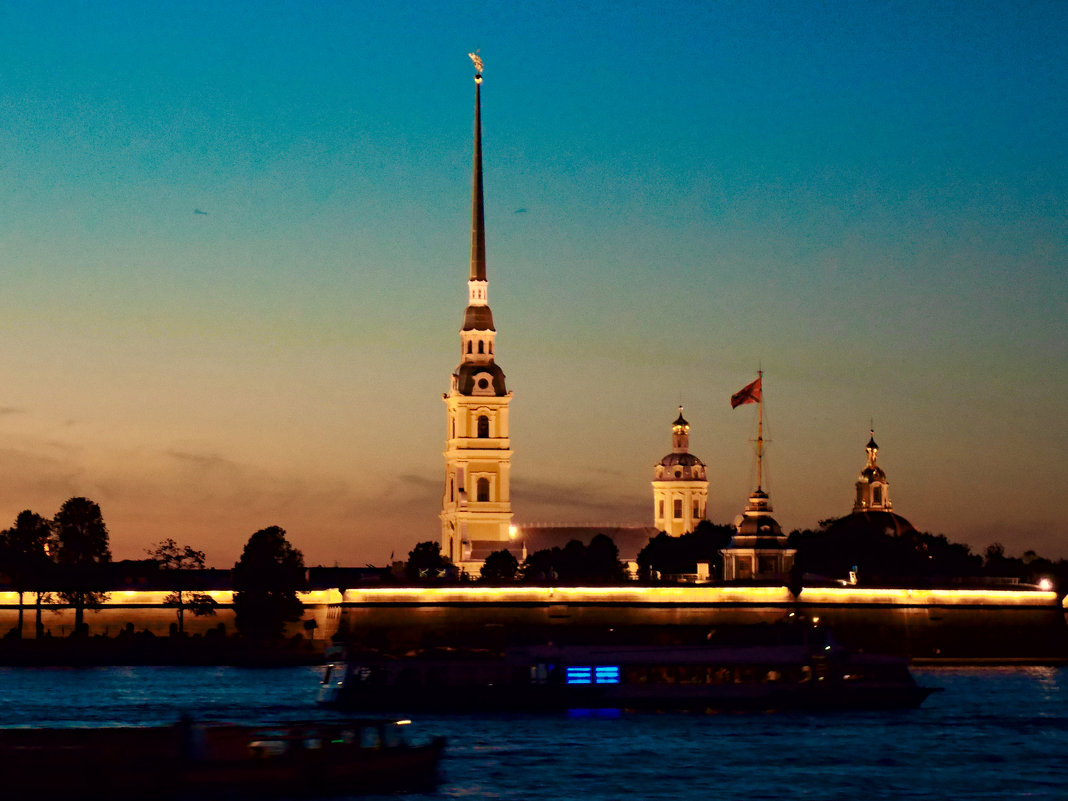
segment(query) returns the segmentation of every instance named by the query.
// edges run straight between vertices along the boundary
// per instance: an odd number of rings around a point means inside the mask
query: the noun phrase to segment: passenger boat
[[[0,729],[0,766],[5,798],[44,801],[51,799],[165,799],[248,798],[343,795],[433,789],[444,741],[440,737],[424,745],[409,745],[402,735],[404,720],[349,720],[338,722],[303,722],[261,726],[197,723],[184,720],[173,726],[143,727]]]
[[[550,645],[509,649],[497,654],[443,649],[397,656],[355,651],[329,653],[319,695],[320,705],[347,710],[404,712],[540,711],[610,708],[630,710],[747,711],[903,708],[919,706],[933,690],[918,685],[901,658],[853,653],[837,644],[825,629],[810,629],[799,637],[764,636],[733,641],[691,645],[630,645],[612,646]]]

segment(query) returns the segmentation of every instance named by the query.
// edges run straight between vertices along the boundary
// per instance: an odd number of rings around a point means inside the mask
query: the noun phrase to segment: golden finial
[[[483,62],[479,54],[479,49],[472,53],[469,53],[469,57],[473,62],[476,72],[475,79],[476,83],[480,83],[482,79],[483,66]]]

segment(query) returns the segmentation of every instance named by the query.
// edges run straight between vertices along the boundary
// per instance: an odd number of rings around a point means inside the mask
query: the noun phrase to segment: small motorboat
[[[403,735],[407,720],[365,719],[289,722],[262,726],[195,722],[186,718],[171,726],[91,728],[0,728],[0,766],[5,798],[44,801],[63,798],[124,799],[140,798],[185,799],[297,796],[319,797],[433,789],[436,784],[438,765],[445,741],[441,737],[420,745],[409,745]]]

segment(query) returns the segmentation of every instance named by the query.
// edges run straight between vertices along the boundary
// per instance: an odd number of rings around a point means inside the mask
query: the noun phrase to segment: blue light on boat
[[[573,684],[591,684],[593,679],[592,674],[592,667],[566,667],[566,683],[570,685]]]
[[[620,670],[619,666],[597,666],[595,669],[595,683],[600,684],[620,684]]]

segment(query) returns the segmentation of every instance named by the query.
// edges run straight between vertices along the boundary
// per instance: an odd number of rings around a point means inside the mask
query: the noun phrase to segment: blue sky
[[[919,527],[971,543],[1068,556],[1060,489],[1068,479],[1064,415],[1068,249],[1067,8],[1063,3],[758,3],[412,4],[393,8],[343,3],[104,4],[99,3],[0,4],[0,436],[0,520],[28,507],[49,515],[73,493],[101,503],[118,556],[135,556],[166,535],[194,542],[219,564],[231,563],[252,530],[279,523],[313,563],[380,561],[438,533],[446,390],[466,293],[472,93],[469,51],[479,47],[486,64],[483,105],[490,296],[513,400],[513,503],[517,521],[651,522],[651,465],[670,448],[669,426],[681,401],[693,426],[692,449],[710,465],[710,516],[725,523],[742,509],[754,478],[751,409],[729,410],[727,397],[765,369],[771,501],[787,529],[847,512],[872,418],[896,509]]]

